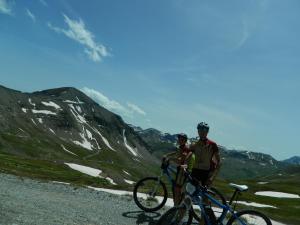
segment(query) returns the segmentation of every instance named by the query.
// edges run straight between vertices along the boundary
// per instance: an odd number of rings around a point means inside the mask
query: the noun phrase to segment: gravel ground
[[[161,212],[153,213],[143,213],[135,204],[131,196],[119,196],[86,188],[79,188],[68,185],[49,182],[42,182],[24,178],[17,177],[12,175],[0,174],[0,225],[59,225],[63,224],[70,225],[130,225],[138,224],[145,225],[154,225],[159,218]]]

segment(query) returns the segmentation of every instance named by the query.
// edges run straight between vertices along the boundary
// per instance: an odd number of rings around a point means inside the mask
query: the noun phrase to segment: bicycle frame
[[[172,190],[174,190],[175,185],[175,181],[172,177],[171,173],[177,174],[176,173],[177,171],[169,165],[167,167],[161,170],[161,175],[159,177],[158,182],[160,182],[162,176],[165,175],[166,175],[167,178],[169,182],[172,186]]]
[[[188,193],[188,194],[192,201],[192,205],[194,203],[199,206],[201,211],[201,215],[204,216],[205,221],[207,225],[212,225],[208,217],[205,212],[205,202],[203,202],[203,199],[208,199],[219,207],[223,209],[225,211],[224,212],[218,220],[219,220],[219,224],[223,225],[223,221],[228,212],[233,216],[240,221],[241,225],[247,225],[241,220],[240,220],[234,211],[231,206],[234,196],[236,196],[236,191],[234,194],[231,199],[229,204],[225,203],[227,204],[224,205],[214,198],[208,193],[207,188],[200,185],[196,185],[196,189],[193,194]],[[201,183],[195,179],[192,178],[190,173],[189,172],[185,170],[185,173],[187,177],[189,182],[193,183],[193,181],[195,181],[199,184]],[[202,200],[200,198],[201,196]]]
[[[196,202],[199,207],[200,207],[202,216],[204,216],[205,221],[207,225],[212,225],[210,222],[208,217],[205,212],[205,203],[201,202],[199,197],[201,197],[203,199],[207,198],[208,199],[218,206],[223,209],[225,209],[225,211],[219,219],[219,224],[223,224],[223,221],[228,212],[240,221],[241,225],[246,225],[245,223],[236,216],[236,214],[230,205],[226,204],[224,205],[217,200],[212,197],[206,190],[207,189],[197,187],[197,190],[194,192],[192,196],[190,194],[189,196],[191,197],[193,202]]]

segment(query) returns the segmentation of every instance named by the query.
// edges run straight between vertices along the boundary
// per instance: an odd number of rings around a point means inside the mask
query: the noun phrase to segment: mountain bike
[[[166,175],[167,180],[170,184],[172,189],[172,194],[174,195],[175,180],[174,178],[178,169],[171,167],[169,163],[163,162],[161,166],[161,174],[156,177],[146,177],[137,182],[134,188],[133,195],[134,200],[138,207],[143,210],[147,212],[153,212],[158,210],[162,208],[165,204],[167,200],[168,196],[168,191],[166,185],[162,179]],[[213,187],[207,190],[214,198],[219,200],[222,204],[226,204],[226,200],[218,190]],[[193,208],[189,208],[188,219],[191,223],[194,218],[199,221],[200,219],[198,213],[194,212]],[[221,215],[224,209],[222,209],[215,207],[214,209],[217,215]]]
[[[248,187],[244,185],[242,186],[234,184],[230,184],[235,190],[229,202],[222,202],[214,198],[206,187],[200,185],[198,181],[191,177],[189,172],[185,171],[188,181],[185,188],[186,195],[179,206],[175,206],[162,215],[157,224],[158,225],[187,225],[191,224],[189,213],[186,211],[190,212],[190,208],[192,208],[192,204],[196,204],[200,208],[200,213],[199,217],[202,222],[201,224],[212,225],[225,225],[223,224],[231,225],[235,224],[244,225],[272,225],[271,221],[267,216],[260,212],[255,210],[244,210],[236,212],[235,209],[235,205],[232,209],[233,200],[237,202],[238,195],[242,192],[246,191]],[[213,209],[214,208],[211,203],[215,204],[220,209],[220,214],[216,214]]]

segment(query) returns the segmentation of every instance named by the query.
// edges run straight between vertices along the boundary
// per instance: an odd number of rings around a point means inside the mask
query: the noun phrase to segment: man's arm
[[[211,184],[215,179],[220,169],[221,165],[220,153],[218,147],[216,146],[218,145],[214,146],[214,154],[212,158],[212,162],[214,165],[214,169],[213,167],[210,173],[209,172],[209,176],[208,180],[207,185],[211,185]]]

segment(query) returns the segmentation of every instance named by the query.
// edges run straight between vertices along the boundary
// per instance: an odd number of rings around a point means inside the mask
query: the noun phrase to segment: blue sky
[[[87,1],[73,0],[42,0],[22,1],[0,0],[0,83],[5,86],[27,92],[65,86],[73,86],[82,90],[108,109],[121,115],[125,121],[145,128],[152,127],[171,133],[185,132],[190,136],[196,136],[196,124],[201,121],[207,121],[211,126],[210,138],[227,147],[263,152],[271,155],[278,159],[284,159],[294,155],[299,155],[299,145],[297,139],[300,133],[300,91],[300,29],[300,2],[296,0],[251,0],[247,1],[233,0],[225,1],[201,0],[153,0],[149,1],[131,0],[114,0],[110,1],[94,0]]]

